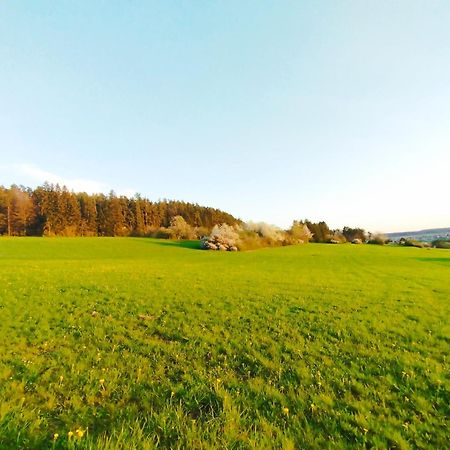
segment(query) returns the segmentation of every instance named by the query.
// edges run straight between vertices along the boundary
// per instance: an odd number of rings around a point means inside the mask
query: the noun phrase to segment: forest
[[[136,194],[133,198],[116,195],[112,190],[109,195],[99,194],[75,193],[57,185],[46,183],[34,189],[14,185],[9,188],[0,186],[0,235],[19,236],[144,236],[167,237],[166,230],[175,216],[182,216],[187,224],[197,229],[199,235],[208,233],[215,224],[225,223],[230,225],[239,224],[240,220],[227,213],[214,208],[201,206],[196,204],[172,200],[161,200],[153,202]]]

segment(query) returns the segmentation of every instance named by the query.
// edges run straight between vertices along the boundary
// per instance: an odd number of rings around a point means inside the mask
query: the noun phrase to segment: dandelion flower
[[[102,386],[105,382],[105,379],[100,379],[99,381]]]
[[[59,435],[58,433],[54,433],[53,438],[54,442],[55,441],[58,439]]]
[[[289,408],[285,407],[284,406],[282,410],[284,415],[288,416],[289,414]]]
[[[82,438],[85,432],[85,431],[81,429],[77,429],[76,432],[76,434],[78,438]]]
[[[72,436],[73,438],[74,433],[71,431],[69,431],[68,434],[68,435],[69,440]]]

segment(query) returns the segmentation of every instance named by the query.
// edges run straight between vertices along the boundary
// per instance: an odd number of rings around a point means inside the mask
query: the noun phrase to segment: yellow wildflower
[[[68,434],[68,435],[69,440],[72,436],[73,438],[74,433],[71,431],[69,431]]]
[[[58,439],[59,435],[58,433],[54,433],[53,438],[54,442],[55,441]]]
[[[283,407],[282,412],[283,410],[283,415],[284,413],[287,417],[289,414],[289,408],[285,407]]]
[[[76,434],[78,438],[82,438],[85,432],[84,430],[78,429],[76,430]]]

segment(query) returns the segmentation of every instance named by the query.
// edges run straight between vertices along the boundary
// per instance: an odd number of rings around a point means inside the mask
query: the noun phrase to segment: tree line
[[[345,226],[341,229],[337,229],[331,230],[326,223],[323,221],[316,223],[307,220],[302,221],[308,228],[312,234],[311,242],[322,243],[341,243],[359,241],[364,242],[371,239],[372,237],[371,233],[367,233],[364,229],[357,227],[356,228]]]
[[[248,231],[254,231],[262,237],[277,242],[281,240],[275,237],[283,231],[267,224],[245,224],[230,214],[215,208],[201,206],[197,204],[172,200],[161,200],[154,202],[137,194],[132,198],[116,195],[112,190],[108,195],[98,194],[76,193],[58,185],[45,183],[34,189],[13,184],[9,189],[0,185],[0,235],[19,236],[145,236],[184,239],[200,238],[209,234],[215,225],[227,224],[232,226],[241,225]],[[310,241],[321,243],[337,243],[358,241],[365,242],[371,239],[371,235],[360,228],[345,227],[341,230],[331,230],[324,220],[316,223],[306,220],[294,221],[292,230],[302,230],[304,224],[311,233]],[[248,226],[255,227],[259,230],[250,230]]]
[[[174,217],[181,216],[189,225],[197,230],[198,235],[206,234],[217,224],[225,223],[231,225],[240,223],[240,220],[221,210],[186,202],[170,200],[161,200],[154,202],[137,194],[132,198],[116,195],[112,190],[108,195],[100,194],[75,193],[62,186],[46,183],[34,189],[14,185],[9,188],[0,186],[0,235],[19,236],[143,236],[170,237],[168,231]]]

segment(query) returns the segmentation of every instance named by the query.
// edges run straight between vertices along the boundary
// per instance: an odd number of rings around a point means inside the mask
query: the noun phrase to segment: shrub
[[[354,228],[346,226],[342,229],[342,234],[343,234],[346,240],[346,241],[351,242],[355,239],[359,239],[363,242],[367,241],[366,240],[366,233],[364,229],[360,228]]]
[[[400,245],[403,245],[407,247],[412,247],[423,248],[426,246],[424,242],[422,242],[412,239],[408,238],[401,238],[399,242]]]
[[[211,230],[206,227],[202,227],[196,227],[195,229],[195,233],[197,238],[200,239],[204,238],[204,237],[209,235]]]
[[[384,245],[387,243],[388,239],[387,237],[381,234],[372,234],[367,242],[368,244],[377,245]]]
[[[437,240],[432,241],[431,245],[436,248],[446,249],[450,249],[450,240],[441,239],[437,239]]]
[[[165,227],[160,227],[151,234],[150,236],[153,237],[160,239],[168,239],[172,237],[171,233],[169,229]]]
[[[313,232],[312,234],[307,225],[302,222],[294,221],[291,227],[287,232],[286,243],[291,244],[297,244],[308,243],[313,237]]]
[[[336,244],[340,244],[345,243],[348,241],[347,240],[343,233],[339,230],[333,230],[326,238],[325,243]]]
[[[274,247],[295,244],[306,243],[311,239],[312,234],[304,223],[294,221],[293,225],[289,230],[285,231],[275,226],[263,222],[257,223],[250,222],[246,223],[242,226],[231,226],[224,224],[214,227],[210,235],[202,239],[202,248],[213,250],[252,250],[265,247]]]
[[[274,241],[281,241],[285,239],[284,232],[279,228],[273,225],[270,225],[264,222],[255,223],[253,222],[248,222],[243,225],[244,230],[256,233],[259,237],[268,239]]]
[[[209,236],[202,239],[201,244],[201,248],[208,250],[236,251],[238,249],[237,246],[239,239],[239,235],[236,228],[227,224],[223,223],[222,225],[215,225],[212,230]]]
[[[239,240],[237,244],[238,249],[242,251],[249,250],[253,250],[267,246],[270,246],[271,242],[266,242],[269,240],[261,238],[257,233],[247,230],[241,230],[239,234]],[[280,245],[280,242],[275,241]]]
[[[174,239],[191,239],[195,238],[195,232],[193,228],[188,224],[182,216],[178,215],[172,218],[170,222],[169,231],[170,237]]]

